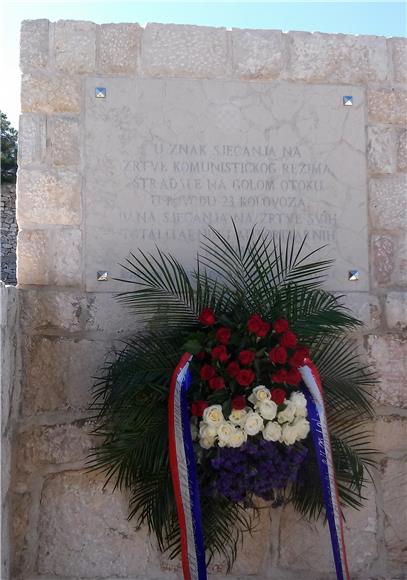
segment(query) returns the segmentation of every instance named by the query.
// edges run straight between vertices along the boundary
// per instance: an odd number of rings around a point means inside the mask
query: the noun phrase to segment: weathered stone
[[[402,233],[398,242],[398,253],[396,270],[395,277],[395,283],[401,285],[407,285],[407,236],[403,233]]]
[[[81,230],[65,229],[35,230],[20,230],[18,237],[18,250],[17,273],[18,283],[24,285],[33,284],[48,285],[75,286],[81,284]]]
[[[368,91],[368,113],[369,123],[380,123],[399,124],[404,125],[407,117],[407,91],[405,91],[394,89],[372,89]]]
[[[21,310],[20,317],[21,324],[25,331],[30,332],[41,332],[45,334],[55,332],[66,331],[75,332],[83,329],[86,319],[86,298],[78,292],[72,292],[60,290],[34,289],[20,289]]]
[[[123,577],[144,575],[150,550],[145,530],[135,531],[135,523],[127,521],[127,507],[125,499],[119,492],[112,493],[110,489],[103,489],[103,479],[93,474],[86,474],[79,472],[67,472],[48,477],[45,482],[42,495],[39,534],[38,570],[40,574],[75,577],[96,577],[100,578]]]
[[[18,144],[18,163],[19,167],[33,163],[42,163],[45,161],[46,149],[46,116],[26,113],[20,116]]]
[[[353,36],[349,35],[299,32],[290,32],[287,36],[290,48],[290,65],[284,75],[288,78],[296,80],[348,83],[380,82],[386,80],[388,73],[388,62],[386,42],[384,38],[369,36]]]
[[[407,130],[403,129],[398,133],[397,162],[397,167],[398,171],[407,172]]]
[[[128,306],[124,304],[119,303],[114,293],[91,293],[87,294],[86,326],[86,330],[94,331],[101,335],[112,337],[125,337],[136,333],[141,329],[141,325],[136,316],[135,311]]]
[[[340,299],[340,303],[344,305],[351,310],[351,313],[365,325],[369,329],[374,329],[381,325],[381,310],[379,301],[377,297],[366,292],[349,292]]]
[[[91,399],[91,387],[94,383],[93,377],[97,376],[108,354],[108,343],[85,340],[77,340],[66,338],[34,336],[27,344],[25,355],[27,374],[23,395],[23,414],[28,416],[40,413],[68,410],[83,411],[87,409]]]
[[[103,73],[131,73],[135,72],[138,66],[141,41],[143,30],[138,24],[103,24],[100,28],[99,70]]]
[[[404,230],[407,221],[407,176],[397,176],[373,178],[369,180],[369,190],[370,202],[369,207],[373,228],[378,229],[385,229],[391,231],[399,229]]]
[[[401,83],[407,83],[407,42],[406,38],[393,38],[389,40],[392,51],[393,62],[394,78],[395,81]]]
[[[368,352],[371,364],[376,369],[380,382],[374,389],[376,400],[380,403],[397,407],[407,407],[407,340],[397,335],[388,335],[380,336],[372,335],[368,337]]]
[[[407,418],[394,415],[386,416],[377,417],[374,423],[374,438],[372,447],[382,453],[389,454],[396,457],[406,453],[405,443],[407,439]]]
[[[372,249],[374,282],[379,285],[387,285],[391,283],[393,274],[396,266],[396,240],[394,236],[386,235],[379,235],[375,236],[372,236]]]
[[[71,225],[79,224],[81,219],[80,205],[81,201],[80,178],[75,171],[64,169],[59,170],[31,169],[26,169],[19,172],[17,206],[17,219],[20,226],[31,223],[40,224]]]
[[[29,493],[23,493],[19,494],[14,494],[12,498],[12,549],[12,578],[18,577],[22,574],[29,571],[29,556],[27,548],[27,536],[29,528],[29,519],[30,507],[33,499]]]
[[[368,155],[368,163],[370,171],[375,174],[385,174],[394,173],[396,169],[396,147],[395,143],[394,132],[391,127],[375,126],[373,127],[368,127],[368,147],[367,151]]]
[[[47,128],[48,140],[52,163],[55,165],[78,165],[80,156],[79,141],[79,121],[77,116],[51,116],[48,120]]]
[[[92,72],[95,70],[96,58],[96,26],[93,22],[66,20],[55,22],[54,29],[54,39],[55,61],[56,68],[71,73],[81,73]]]
[[[391,563],[398,565],[403,564],[407,564],[407,547],[406,543],[407,533],[407,521],[405,508],[407,504],[407,463],[405,459],[403,460],[386,459],[383,463],[383,467],[384,473],[382,479],[383,501],[383,508],[385,525],[384,534],[388,557]]]
[[[407,329],[407,298],[406,293],[398,292],[394,292],[387,295],[385,305],[385,315],[388,328],[393,329]]]
[[[46,113],[61,112],[80,112],[81,99],[80,82],[79,78],[67,75],[35,72],[37,73],[23,75],[21,89],[21,106],[22,112],[42,112]]]
[[[23,72],[35,69],[42,69],[48,65],[49,55],[49,21],[44,19],[37,20],[23,20],[21,26],[20,49],[20,67]]]
[[[172,76],[179,77],[188,76],[194,78],[209,78],[227,75],[228,63],[228,41],[226,29],[185,25],[159,24],[148,24],[144,32],[142,44],[142,70],[146,75],[157,76]]]
[[[278,77],[285,61],[285,39],[282,31],[270,30],[252,30],[232,29],[232,36],[233,58],[233,71],[235,76],[245,79],[274,79]]]

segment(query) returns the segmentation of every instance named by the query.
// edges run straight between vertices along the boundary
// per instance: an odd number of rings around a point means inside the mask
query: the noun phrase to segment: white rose
[[[247,435],[242,429],[236,428],[230,439],[229,444],[230,447],[234,447],[235,448],[239,447],[244,443],[245,443],[247,439]]]
[[[259,385],[253,389],[252,393],[248,398],[249,401],[255,406],[256,406],[263,401],[271,399],[271,393],[269,389],[268,389],[263,385]]]
[[[204,437],[216,439],[217,434],[217,427],[201,422],[200,426],[199,431],[200,438],[206,438]]]
[[[277,418],[277,419],[280,424],[285,423],[291,423],[294,419],[296,406],[291,401],[287,401],[286,406],[284,410],[278,413]]]
[[[224,421],[224,418],[221,405],[213,405],[208,407],[204,410],[203,417],[203,421],[209,425],[217,427]]]
[[[260,403],[258,407],[258,411],[263,418],[267,420],[272,420],[276,417],[277,411],[277,406],[275,402],[270,400],[265,400]]]
[[[281,442],[285,443],[287,446],[292,445],[294,444],[297,438],[297,430],[295,426],[287,424],[284,424],[282,427]]]
[[[241,426],[244,425],[246,419],[247,413],[248,412],[244,409],[239,410],[237,409],[232,409],[231,413],[229,416],[229,420],[232,424]]]
[[[294,420],[293,426],[296,430],[297,435],[296,436],[296,441],[305,439],[308,435],[310,431],[310,425],[307,419],[303,418],[304,417],[300,417]]]
[[[307,402],[305,396],[300,392],[293,392],[290,397],[290,402],[292,402],[295,406],[295,416],[298,417],[306,417],[307,415]]]
[[[222,440],[222,443],[229,444],[232,435],[236,429],[236,427],[230,423],[229,422],[225,422],[219,426],[217,430],[217,434],[219,439],[219,445]]]
[[[269,421],[266,425],[263,430],[263,438],[268,441],[272,441],[275,442],[279,440],[281,436],[282,432],[282,428],[281,427],[277,422],[273,421]]]
[[[246,421],[244,427],[245,432],[249,435],[255,435],[260,432],[264,425],[262,417],[257,413],[252,411],[247,414]]]
[[[215,444],[215,438],[208,437],[204,437],[199,440],[200,446],[204,448],[204,449],[208,449],[214,446]]]

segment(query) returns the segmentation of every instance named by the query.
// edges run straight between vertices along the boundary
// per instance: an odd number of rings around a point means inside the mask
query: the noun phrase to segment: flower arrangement
[[[315,261],[316,250],[306,253],[304,240],[298,242],[293,234],[284,241],[254,229],[244,245],[236,228],[234,244],[213,228],[211,236],[204,236],[194,272],[188,273],[176,258],[157,249],[155,254],[138,253],[124,266],[132,275],[135,287],[119,295],[119,300],[132,309],[144,326],[106,365],[95,387],[93,406],[97,420],[96,432],[102,443],[93,452],[90,467],[103,470],[116,487],[130,492],[130,518],[134,517],[138,525],[147,524],[161,548],[175,557],[180,553],[182,541],[170,465],[168,404],[174,370],[183,354],[190,353],[190,383],[187,395],[188,419],[199,490],[203,536],[207,561],[219,553],[231,568],[240,542],[256,523],[259,497],[273,508],[289,503],[307,518],[317,518],[324,513],[324,501],[316,452],[310,433],[309,405],[299,367],[310,356],[318,368],[325,391],[325,405],[341,506],[361,507],[363,489],[374,461],[365,424],[373,415],[368,389],[375,379],[364,364],[360,362],[349,332],[361,325],[336,297],[322,288],[329,261]]]

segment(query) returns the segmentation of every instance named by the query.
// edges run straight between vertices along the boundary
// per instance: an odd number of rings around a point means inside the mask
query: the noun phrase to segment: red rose
[[[231,378],[235,378],[238,373],[239,373],[240,369],[240,367],[237,362],[233,361],[234,362],[230,362],[226,368],[226,369],[228,373]]]
[[[257,336],[262,338],[266,336],[270,330],[270,324],[265,322],[261,322],[260,326],[256,333],[255,332],[256,336]]]
[[[228,358],[228,353],[226,348],[223,344],[218,346],[214,347],[211,352],[212,358],[221,362],[225,362]]]
[[[285,319],[279,319],[274,322],[272,326],[276,333],[280,334],[285,332],[289,329],[289,325],[287,320]]]
[[[259,330],[263,322],[262,318],[258,315],[257,314],[253,314],[249,319],[247,324],[247,328],[249,332],[256,334]]]
[[[206,355],[205,351],[201,351],[196,354],[197,361],[198,360],[200,361],[204,360],[204,359]]]
[[[218,341],[219,342],[224,345],[228,344],[230,340],[232,334],[230,329],[226,327],[222,327],[218,329],[216,333],[216,337]]]
[[[298,370],[293,368],[288,372],[287,379],[287,384],[294,387],[298,387],[301,381],[301,376]]]
[[[240,370],[236,377],[236,381],[237,381],[239,385],[246,387],[250,385],[254,380],[255,378],[255,374],[252,370],[248,369],[243,369],[241,370]]]
[[[256,353],[253,351],[247,350],[243,350],[239,353],[238,358],[240,363],[244,365],[250,365],[254,361]]]
[[[284,364],[287,360],[287,352],[285,348],[281,346],[278,346],[274,348],[269,352],[269,357],[270,361],[276,364]]]
[[[302,365],[304,361],[304,359],[309,357],[309,349],[305,347],[299,347],[292,356],[289,361],[290,366],[296,368]]]
[[[232,409],[239,410],[241,410],[245,408],[246,406],[246,398],[242,395],[238,396],[235,396],[232,400]]]
[[[221,377],[214,377],[209,380],[209,387],[214,390],[216,390],[223,389],[225,386],[224,379]]]
[[[207,308],[203,309],[198,318],[199,322],[204,325],[206,326],[210,326],[214,325],[216,321],[215,317],[214,312],[211,308]]]
[[[282,369],[271,375],[271,378],[272,382],[279,383],[285,383],[287,380],[287,376],[288,374],[286,370],[284,369]]]
[[[271,400],[275,402],[278,406],[284,403],[285,397],[286,394],[284,390],[279,388],[276,388],[271,390]]]
[[[200,377],[204,380],[208,380],[212,378],[216,373],[215,369],[210,365],[206,364],[205,363],[200,370]]]
[[[202,400],[198,400],[198,401],[193,402],[191,406],[191,414],[194,416],[198,417],[202,417],[204,410],[208,407],[208,403]]]
[[[279,341],[281,346],[288,348],[292,348],[296,346],[297,342],[297,337],[293,332],[289,331],[286,331],[282,336]]]

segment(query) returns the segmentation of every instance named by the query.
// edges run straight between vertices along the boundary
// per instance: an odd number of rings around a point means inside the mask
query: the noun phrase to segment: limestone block
[[[23,395],[23,414],[28,416],[40,413],[65,410],[82,411],[86,410],[91,400],[91,388],[95,382],[93,377],[100,376],[100,370],[109,355],[109,347],[107,343],[83,339],[77,340],[66,338],[36,336],[27,341],[25,353],[25,366],[27,370],[26,382]]]
[[[407,551],[406,547],[407,529],[407,519],[406,515],[407,497],[407,463],[405,459],[396,460],[392,459],[388,459],[384,461],[383,468],[384,473],[382,478],[383,500],[383,506],[385,525],[384,536],[385,534],[385,545],[387,549],[388,559],[399,568],[401,564],[407,564]]]
[[[340,302],[350,309],[353,316],[354,316],[359,320],[369,329],[374,329],[381,325],[381,309],[378,297],[366,292],[349,292],[341,298]]]
[[[138,66],[141,41],[143,30],[138,24],[103,24],[100,28],[99,71],[103,73],[130,73],[135,72]]]
[[[27,113],[20,116],[18,143],[18,163],[19,167],[33,163],[42,163],[45,161],[46,149],[46,116]]]
[[[374,438],[372,442],[372,447],[381,452],[397,457],[397,454],[402,454],[406,452],[405,444],[407,440],[407,419],[396,415],[378,417],[377,418],[374,424]]]
[[[221,77],[227,74],[228,62],[228,41],[226,29],[186,25],[158,24],[148,24],[143,35],[141,58],[142,58],[142,70],[146,75],[203,78]]]
[[[396,274],[395,279],[395,283],[402,285],[407,285],[407,235],[402,234],[399,241],[398,246],[398,254]]]
[[[93,72],[95,69],[96,53],[96,26],[93,22],[66,20],[55,22],[54,29],[54,37],[55,65],[57,69],[72,73],[80,73]]]
[[[407,130],[404,129],[399,132],[398,136],[397,157],[397,167],[398,171],[407,172]]]
[[[385,305],[385,315],[388,328],[393,329],[407,329],[407,295],[403,292],[392,292],[387,295]]]
[[[12,540],[11,544],[12,546],[12,578],[18,577],[29,569],[29,556],[27,548],[27,538],[29,527],[29,520],[30,506],[32,502],[31,494],[27,493],[14,494],[12,498],[12,528],[11,532]]]
[[[287,34],[290,50],[290,65],[285,74],[288,78],[296,80],[349,83],[382,82],[388,77],[388,63],[386,42],[385,38],[370,36],[354,36],[350,35],[298,32],[291,32]]]
[[[396,169],[396,145],[392,127],[374,126],[372,127],[368,127],[368,164],[370,171],[374,174],[385,174],[394,173]]]
[[[75,286],[81,284],[81,230],[63,228],[65,229],[35,230],[20,230],[18,236],[17,280],[19,284]]]
[[[407,42],[406,38],[393,38],[389,40],[392,51],[393,62],[394,76],[394,80],[397,82],[403,83],[407,82]]]
[[[81,101],[80,78],[62,74],[52,74],[39,71],[31,74],[25,74],[22,76],[21,95],[21,108],[22,112],[42,112],[46,113],[61,112],[79,112]]]
[[[369,180],[369,190],[370,202],[369,207],[373,228],[393,231],[399,229],[403,230],[407,222],[407,176],[401,176],[383,177],[373,178]]]
[[[27,332],[41,332],[45,334],[55,332],[65,331],[76,332],[82,329],[84,319],[86,322],[86,299],[78,292],[48,289],[43,288],[39,289],[29,288],[31,289],[22,289],[20,291],[21,306],[20,311],[20,322],[23,329]]]
[[[368,98],[368,117],[369,123],[380,123],[399,124],[404,125],[407,117],[407,91],[404,91],[396,89],[370,89],[367,94]]]
[[[17,444],[18,453],[17,460],[17,470],[28,473],[36,469],[49,465],[55,465],[71,463],[80,463],[84,466],[92,447],[96,445],[96,439],[91,437],[90,433],[93,426],[91,422],[77,422],[73,424],[69,424],[39,427],[30,429],[19,434]]]
[[[127,507],[125,498],[118,492],[112,493],[111,489],[103,489],[103,478],[94,474],[87,474],[79,472],[66,472],[48,477],[45,482],[42,495],[39,528],[39,543],[38,570],[40,574],[70,577],[96,577],[100,578],[123,577],[139,577],[144,575],[150,550],[145,530],[135,531],[135,523],[127,521]]]
[[[124,337],[132,335],[141,330],[142,326],[138,320],[134,311],[127,306],[118,302],[115,294],[106,292],[101,293],[91,293],[87,294],[86,330],[94,331],[103,336],[120,337]]]
[[[396,267],[397,240],[394,236],[388,235],[374,235],[372,238],[373,275],[374,283],[380,285],[387,285],[391,283]]]
[[[81,201],[80,177],[76,172],[67,169],[53,170],[25,169],[19,173],[17,203],[17,220],[20,227],[25,224],[33,223],[40,224],[71,225],[79,224],[81,219],[80,205]]]
[[[40,19],[36,20],[23,20],[21,26],[20,49],[20,68],[24,72],[35,69],[42,69],[48,65],[49,57],[49,21],[45,19]]]
[[[288,506],[282,511],[279,566],[287,569],[321,574],[321,578],[326,578],[328,573],[334,573],[334,566],[331,551],[329,528],[320,522],[311,523],[301,517],[292,507]],[[377,554],[376,535],[377,525],[376,508],[373,490],[365,493],[368,498],[364,506],[360,511],[346,509],[345,540],[347,547],[350,572],[352,578],[359,572],[364,571],[372,564]]]
[[[382,336],[370,335],[367,343],[370,362],[377,373],[380,382],[374,389],[375,398],[380,403],[397,407],[407,407],[407,340],[397,335],[386,335]]]
[[[278,77],[285,62],[285,39],[282,31],[272,30],[252,30],[232,29],[232,35],[233,57],[233,72],[235,76],[245,79],[274,79]]]
[[[50,150],[51,158],[53,165],[78,165],[80,155],[79,142],[79,121],[77,116],[51,116],[48,120],[47,129],[48,143]]]

